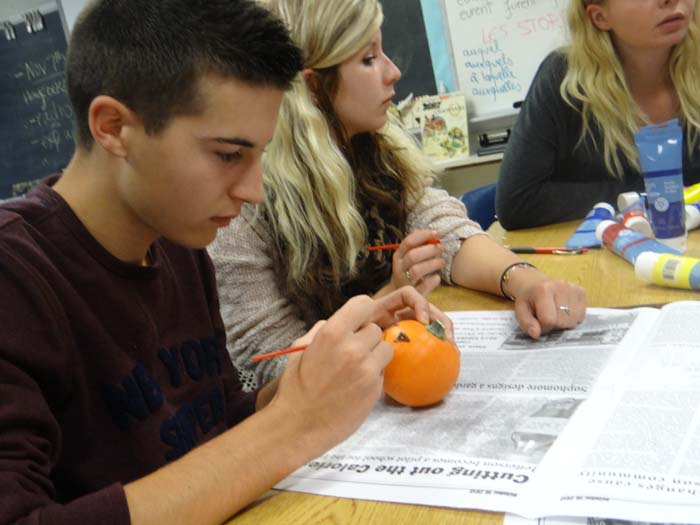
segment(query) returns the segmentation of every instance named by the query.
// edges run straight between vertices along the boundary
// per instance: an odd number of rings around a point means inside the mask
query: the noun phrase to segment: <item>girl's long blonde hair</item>
[[[298,290],[319,285],[312,273],[320,267],[324,267],[326,281],[338,288],[343,280],[353,275],[358,255],[367,245],[367,230],[356,197],[357,187],[363,183],[353,168],[353,159],[370,156],[381,172],[399,182],[406,195],[418,198],[433,176],[431,166],[410,137],[392,120],[381,130],[360,141],[363,145],[360,153],[357,140],[346,141],[328,101],[333,98],[321,79],[313,94],[300,74],[283,101],[275,135],[263,158],[265,194],[262,210],[271,224],[286,273],[287,285]],[[380,28],[383,16],[377,0],[266,0],[264,4],[288,24],[293,40],[303,50],[305,67],[331,78],[339,65],[367,45]]]
[[[582,113],[582,127],[579,145],[595,126],[603,138],[603,153],[606,166],[611,176],[623,178],[622,158],[626,157],[631,166],[641,171],[637,149],[634,142],[633,133],[650,122],[630,94],[621,62],[616,52],[610,32],[599,30],[591,21],[586,11],[588,5],[601,3],[606,0],[570,0],[567,15],[571,44],[564,51],[567,57],[568,69],[560,88],[561,95],[567,103]],[[680,120],[685,130],[688,148],[697,146],[700,126],[700,77],[695,69],[700,62],[700,10],[696,7],[685,39],[672,49],[669,64],[670,75],[680,101]]]

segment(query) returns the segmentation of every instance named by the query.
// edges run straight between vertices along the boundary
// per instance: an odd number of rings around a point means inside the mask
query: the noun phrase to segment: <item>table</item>
[[[585,286],[587,293],[588,305],[595,307],[626,307],[644,305],[658,305],[677,300],[692,300],[698,298],[698,291],[677,289],[648,284],[636,279],[633,265],[606,248],[590,249],[587,253],[576,255],[523,254],[522,257],[553,277],[564,279]],[[579,220],[536,228],[506,232],[497,222],[489,228],[489,232],[500,244],[512,246],[541,246],[564,245],[568,239],[580,223]],[[689,232],[687,256],[700,258],[700,230]],[[453,308],[441,302],[440,307],[448,310]],[[485,306],[476,306],[476,309],[490,309]],[[454,297],[450,292],[449,297]]]
[[[230,521],[226,525],[261,525],[265,524],[284,525],[371,525],[379,524],[404,525],[421,525],[425,524],[444,525],[503,525],[503,514],[497,513],[442,508],[359,500],[277,491],[270,491]]]
[[[270,491],[229,521],[228,525],[291,524],[329,524],[356,525],[377,524],[406,525],[423,524],[446,525],[502,525],[504,514],[339,498],[288,492]],[[632,265],[609,250],[601,248],[579,255],[522,254],[523,258],[552,276],[580,284],[586,288],[589,306],[602,307],[625,307],[643,305],[657,305],[677,300],[697,299],[698,292],[649,285],[636,280]],[[507,232],[497,222],[487,230],[500,244],[512,246],[530,246],[563,245],[581,221],[573,221],[543,227]],[[441,286],[429,295],[430,300],[443,310],[493,310],[512,309],[512,304],[507,300],[487,294],[456,287]],[[687,256],[700,257],[700,230],[689,234]]]

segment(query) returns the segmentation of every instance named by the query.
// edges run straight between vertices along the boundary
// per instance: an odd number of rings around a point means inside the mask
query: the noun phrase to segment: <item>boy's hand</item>
[[[425,322],[438,318],[452,334],[452,324],[444,314],[433,307],[421,294],[411,287],[405,287],[376,301],[364,295],[352,298],[320,327],[308,348],[303,352],[290,356],[287,367],[281,377],[277,393],[271,404],[299,423],[310,459],[323,453],[355,431],[365,419],[383,392],[383,370],[393,357],[393,349],[382,338],[382,329],[410,312],[418,319]]]
[[[303,335],[292,342],[291,347],[295,347],[310,344],[313,339],[318,332],[321,328],[326,322],[326,320],[320,320],[315,323],[310,330]]]

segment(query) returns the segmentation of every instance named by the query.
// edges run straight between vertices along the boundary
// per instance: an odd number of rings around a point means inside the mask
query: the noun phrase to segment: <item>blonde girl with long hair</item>
[[[574,327],[585,315],[585,292],[579,287],[547,277],[495,242],[467,217],[462,202],[432,187],[433,167],[403,130],[387,116],[400,72],[382,50],[380,28],[383,16],[377,0],[270,0],[265,4],[288,25],[294,41],[303,50],[305,67],[283,101],[275,137],[267,147],[263,160],[265,195],[261,206],[243,208],[236,229],[222,230],[209,250],[216,267],[221,304],[232,356],[249,389],[279,374],[285,363],[280,359],[251,364],[250,356],[289,345],[320,320],[325,319],[355,294],[380,296],[410,284],[426,295],[442,281],[513,298],[519,325],[534,338],[554,328]],[[367,251],[370,245],[400,243],[396,251]],[[426,244],[430,239],[446,239],[441,244]]]
[[[615,204],[617,195],[625,191],[643,191],[643,181],[633,133],[645,125],[679,118],[684,128],[684,184],[689,185],[700,182],[700,75],[696,72],[700,58],[700,14],[696,0],[570,0],[567,13],[570,45],[549,55],[540,66],[518,116],[501,167],[496,198],[498,219],[507,230],[582,218],[595,203],[603,201]]]

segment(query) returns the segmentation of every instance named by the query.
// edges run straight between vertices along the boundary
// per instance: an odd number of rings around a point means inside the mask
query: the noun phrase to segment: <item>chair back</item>
[[[481,227],[485,230],[496,220],[495,203],[496,183],[491,183],[466,192],[461,196],[461,200],[466,207],[469,218],[479,223]]]

